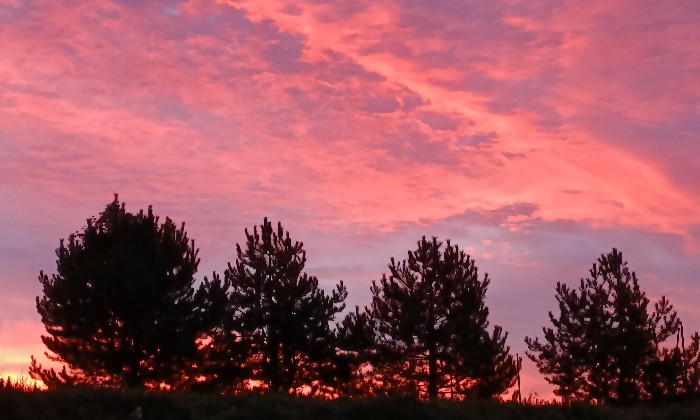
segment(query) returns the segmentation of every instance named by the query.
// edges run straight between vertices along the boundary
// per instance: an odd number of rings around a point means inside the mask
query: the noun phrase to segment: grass
[[[342,399],[334,401],[273,395],[224,396],[190,393],[140,392],[74,388],[48,392],[17,384],[10,386],[0,380],[0,420],[41,419],[69,419],[73,420],[90,419],[130,419],[136,407],[141,407],[142,419],[175,420],[205,419],[218,420],[298,420],[305,419],[370,420],[453,419],[474,420],[539,419],[543,420],[574,419],[588,420],[599,419],[630,420],[672,419],[677,420],[700,419],[700,403],[681,405],[618,407],[609,406],[599,407],[583,405],[564,406],[548,405],[537,406],[490,402],[418,402],[407,399]]]

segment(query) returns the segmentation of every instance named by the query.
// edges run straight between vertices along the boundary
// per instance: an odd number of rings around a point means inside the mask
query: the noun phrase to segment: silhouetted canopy
[[[373,299],[369,313],[376,325],[376,341],[377,359],[374,363],[379,380],[389,388],[403,388],[407,393],[415,392],[433,399],[439,396],[491,398],[506,391],[514,382],[517,372],[516,364],[505,343],[507,336],[498,325],[489,334],[488,309],[483,302],[489,282],[488,275],[480,280],[473,260],[448,240],[445,247],[435,238],[428,240],[423,236],[415,251],[409,251],[407,259],[397,263],[392,257],[388,276],[384,274],[379,282],[373,282],[371,289]]]
[[[48,350],[47,357],[66,365],[61,373],[43,369],[33,358],[30,374],[33,378],[43,380],[49,387],[69,383],[84,383],[132,387],[161,384],[178,387],[193,380],[198,359],[198,341],[206,336],[221,317],[222,306],[216,307],[215,295],[223,293],[217,284],[205,282],[196,289],[194,275],[199,264],[198,251],[185,233],[184,222],[179,228],[168,218],[161,224],[150,207],[135,214],[128,213],[116,194],[114,199],[97,218],[89,218],[84,228],[61,241],[57,253],[57,274],[49,276],[41,272],[39,278],[43,288],[43,296],[36,298],[36,305],[48,334],[41,337]]]

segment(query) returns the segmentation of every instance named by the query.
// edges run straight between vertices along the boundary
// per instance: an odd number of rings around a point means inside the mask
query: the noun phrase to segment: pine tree
[[[197,376],[193,369],[198,359],[198,343],[216,323],[223,309],[212,304],[211,296],[224,293],[216,284],[207,282],[194,289],[194,276],[199,262],[198,251],[187,236],[183,224],[179,229],[168,217],[162,225],[150,206],[145,214],[143,210],[136,214],[128,213],[116,196],[98,218],[89,218],[83,230],[70,235],[67,241],[61,240],[57,252],[57,273],[50,277],[41,271],[39,279],[43,287],[43,297],[37,297],[36,304],[48,334],[41,337],[48,350],[49,359],[66,364],[61,372],[46,370],[33,358],[30,373],[33,378],[42,380],[49,386],[78,383],[131,387],[166,383],[172,386],[180,386]]]
[[[598,403],[613,402],[628,403],[675,391],[665,388],[675,388],[673,378],[672,354],[660,348],[664,341],[677,332],[679,325],[677,315],[669,301],[663,295],[650,311],[649,300],[640,288],[635,273],[630,271],[620,252],[615,249],[610,253],[601,255],[590,270],[590,278],[582,279],[578,288],[573,289],[562,283],[556,285],[556,296],[559,306],[559,315],[548,314],[554,328],[543,328],[544,342],[529,337],[525,340],[529,348],[528,357],[533,360],[549,382],[557,387],[555,393],[568,401],[573,400],[593,401]],[[662,378],[671,385],[659,385]]]
[[[237,258],[234,264],[229,264],[224,276],[226,283],[230,284],[228,321],[225,325],[227,340],[214,343],[218,349],[227,349],[234,344],[245,351],[245,363],[251,374],[251,379],[264,383],[267,388],[276,392],[289,393],[299,392],[305,385],[313,392],[322,388],[323,369],[329,369],[335,350],[335,335],[330,325],[336,314],[343,310],[347,292],[341,280],[329,296],[319,286],[318,279],[303,272],[306,261],[306,255],[301,242],[292,242],[289,235],[279,222],[276,231],[269,220],[265,219],[259,230],[256,225],[252,233],[246,229],[246,248],[237,245]]]
[[[408,258],[398,263],[392,258],[389,267],[389,276],[383,275],[379,283],[373,282],[371,289],[373,299],[369,312],[376,325],[376,348],[380,359],[377,363],[378,379],[392,386],[400,386],[407,390],[415,389],[419,395],[434,399],[441,394],[489,398],[502,393],[514,383],[516,372],[515,363],[505,343],[506,336],[498,326],[492,334],[488,333],[488,309],[483,302],[489,282],[488,275],[481,281],[473,260],[448,240],[443,252],[441,243],[435,237],[429,242],[424,236],[418,243],[418,249],[408,252]]]
[[[211,282],[206,276],[204,280],[219,286],[223,293],[215,295],[221,300],[212,305],[224,308],[216,326],[211,332],[201,348],[202,354],[200,377],[196,384],[197,390],[210,392],[215,390],[228,393],[238,393],[246,390],[248,385],[246,381],[252,374],[252,367],[246,360],[251,351],[251,340],[243,340],[238,331],[238,319],[234,315],[234,311],[231,307],[229,294],[231,290],[231,282],[227,279],[222,280],[220,275],[214,272]]]
[[[676,370],[680,372],[677,381],[680,385],[676,394],[681,398],[687,400],[693,400],[697,401],[700,397],[700,335],[696,332],[691,335],[689,345],[687,347],[683,344],[679,360],[681,369]]]
[[[376,393],[376,388],[371,379],[372,365],[376,358],[375,348],[376,344],[375,332],[376,328],[374,321],[366,311],[362,311],[356,306],[355,311],[348,313],[341,323],[336,324],[336,349],[332,365],[333,369],[326,372],[331,375],[325,382],[331,384],[335,394],[339,396],[362,396],[366,397]]]

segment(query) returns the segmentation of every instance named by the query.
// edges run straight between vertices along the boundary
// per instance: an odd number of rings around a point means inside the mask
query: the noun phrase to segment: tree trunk
[[[281,392],[282,390],[280,366],[279,360],[280,356],[279,351],[279,342],[274,338],[268,336],[268,361],[267,366],[270,389],[276,392]]]
[[[429,370],[428,383],[428,392],[429,400],[436,400],[438,396],[437,366],[436,347],[434,342],[429,343],[428,360],[428,366]]]
[[[429,400],[436,400],[438,396],[437,366],[436,341],[434,327],[435,319],[433,304],[431,300],[428,309],[428,353],[428,394]]]

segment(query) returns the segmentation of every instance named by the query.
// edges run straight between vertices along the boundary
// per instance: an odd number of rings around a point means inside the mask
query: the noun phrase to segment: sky
[[[491,280],[486,300],[491,322],[508,330],[511,351],[524,354],[524,336],[540,336],[549,310],[556,310],[555,282],[577,283],[601,254],[619,248],[650,298],[667,295],[689,331],[700,330],[700,284],[700,24],[700,5],[697,1],[447,0],[245,0],[63,1],[0,0],[0,376],[26,374],[31,353],[43,360],[42,325],[35,308],[39,270],[54,273],[58,243],[104,209],[116,192],[131,212],[153,204],[155,213],[183,223],[201,251],[199,279],[225,269],[245,231],[266,218],[280,222],[307,249],[307,270],[328,290],[341,278],[348,287],[348,308],[370,304],[370,281],[379,279],[393,256],[401,260],[423,235],[448,239],[467,251]],[[529,361],[523,363],[522,392],[550,396],[552,389]]]

